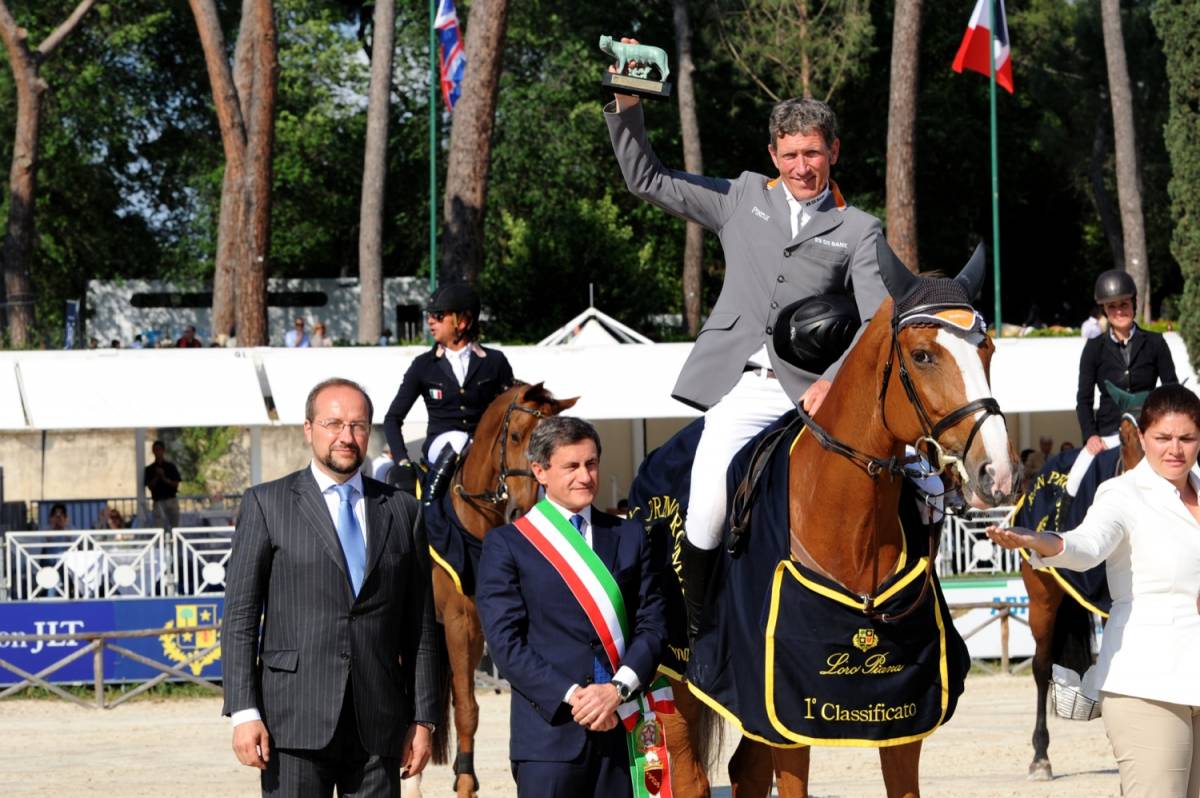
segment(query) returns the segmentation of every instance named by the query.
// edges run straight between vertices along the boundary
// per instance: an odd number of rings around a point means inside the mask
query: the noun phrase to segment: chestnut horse
[[[518,383],[491,402],[477,426],[472,443],[451,481],[451,504],[461,526],[481,541],[488,530],[512,521],[534,505],[538,497],[538,485],[531,472],[526,452],[530,435],[542,418],[555,415],[575,405],[577,398],[557,400],[541,385]],[[472,798],[479,789],[474,769],[474,737],[478,729],[479,709],[475,694],[475,672],[483,656],[484,638],[474,598],[461,593],[449,572],[435,563],[433,567],[433,586],[437,619],[444,627],[454,711],[454,722],[458,745],[454,766],[456,795],[460,798]],[[435,760],[440,764],[446,761],[449,733],[448,724],[440,723],[435,736]]]
[[[1021,574],[1028,596],[1029,610],[1028,623],[1035,642],[1035,652],[1032,665],[1037,697],[1035,727],[1032,738],[1034,757],[1028,769],[1029,780],[1041,781],[1054,779],[1048,754],[1049,734],[1047,723],[1047,700],[1053,664],[1057,662],[1082,674],[1092,663],[1090,646],[1092,623],[1091,612],[1073,599],[1065,604],[1066,591],[1061,581],[1050,571],[1034,570],[1024,558],[1021,563]],[[1132,414],[1124,413],[1119,427],[1121,455],[1112,473],[1105,475],[1104,479],[1122,474],[1136,466],[1144,458],[1137,422]],[[1039,529],[1071,529],[1063,513],[1038,524]],[[1073,503],[1071,518],[1081,520],[1087,508]]]
[[[956,280],[921,278],[910,273],[880,238],[878,245],[880,272],[893,298],[885,301],[846,358],[822,406],[793,447],[788,462],[790,557],[864,597],[864,620],[873,609],[875,595],[900,558],[904,539],[898,516],[906,444],[915,445],[960,488],[964,497],[976,506],[993,506],[1010,501],[1021,480],[1016,455],[1009,442],[1004,419],[991,395],[988,377],[993,347],[978,316],[969,305],[983,279],[984,259],[981,246]],[[801,798],[807,795],[810,754],[807,746],[781,747],[743,738],[729,766],[735,795],[755,798],[769,794],[773,773],[780,798]],[[921,740],[878,748],[886,794],[892,798],[917,796]],[[931,551],[921,596],[902,615],[931,603],[932,561],[937,551]],[[705,795],[708,786],[674,783],[677,795]]]

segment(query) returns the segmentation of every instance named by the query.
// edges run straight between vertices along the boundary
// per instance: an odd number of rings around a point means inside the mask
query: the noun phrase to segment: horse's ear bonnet
[[[952,326],[965,329],[982,325],[982,320],[972,306],[972,300],[977,297],[985,275],[986,253],[981,242],[968,262],[955,279],[922,277],[911,272],[891,250],[883,236],[877,238],[877,254],[881,276],[894,300],[897,319],[900,325],[922,322],[941,324],[948,322]],[[970,325],[963,323],[961,311],[969,311],[972,318]]]

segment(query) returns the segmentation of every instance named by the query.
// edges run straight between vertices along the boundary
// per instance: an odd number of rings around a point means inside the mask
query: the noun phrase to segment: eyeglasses
[[[338,419],[329,419],[315,422],[314,422],[335,437],[340,435],[345,427],[349,426],[353,435],[360,436],[366,433],[370,428],[371,424],[368,422],[356,421],[348,424]]]
[[[428,317],[440,322],[444,319],[445,316],[449,314],[449,311],[437,310],[428,310],[426,313]]]

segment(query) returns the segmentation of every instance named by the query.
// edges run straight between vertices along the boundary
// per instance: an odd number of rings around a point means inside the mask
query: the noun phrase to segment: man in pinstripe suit
[[[438,658],[427,546],[413,497],[360,474],[373,416],[372,402],[360,386],[348,380],[330,379],[315,386],[308,396],[304,429],[314,457],[310,466],[280,479],[252,487],[243,498],[229,564],[223,626],[224,713],[232,717],[234,751],[243,764],[262,769],[262,794],[328,798],[336,788],[340,796],[399,796],[400,779],[420,772],[428,761],[437,706]]]

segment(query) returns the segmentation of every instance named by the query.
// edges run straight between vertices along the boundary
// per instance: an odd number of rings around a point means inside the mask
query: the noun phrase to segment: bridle
[[[453,491],[470,505],[480,511],[490,513],[506,521],[506,510],[501,510],[500,505],[507,505],[511,496],[508,483],[509,477],[519,477],[537,480],[532,471],[526,468],[509,468],[507,454],[510,426],[514,412],[520,412],[533,416],[537,421],[545,418],[547,414],[535,408],[529,408],[518,403],[518,395],[513,397],[505,412],[497,439],[500,443],[499,464],[495,488],[477,493],[470,493],[466,491],[462,481],[465,457],[456,470],[453,483]]]
[[[919,316],[933,320],[940,311],[964,310],[970,307],[954,304],[919,305],[902,313],[894,307],[891,322],[891,340],[888,357],[884,367],[878,401],[884,428],[895,437],[887,423],[886,399],[893,367],[897,368],[897,375],[921,425],[922,434],[912,445],[919,452],[924,451],[931,469],[922,471],[923,476],[940,475],[950,466],[965,486],[969,478],[963,461],[983,423],[992,415],[1004,416],[994,397],[983,397],[966,403],[934,422],[917,392],[899,341],[899,333],[909,319]],[[801,405],[797,407],[801,420],[823,448],[847,458],[864,469],[874,481],[884,472],[893,477],[906,476],[907,466],[921,460],[920,456],[877,458],[862,452],[838,440],[817,424]],[[880,613],[875,608],[875,594],[862,594],[863,613],[872,619],[887,623],[896,622],[906,617],[922,604],[932,585],[934,567],[940,538],[934,525],[930,524],[929,547],[922,589],[914,601],[899,613]],[[969,432],[961,456],[948,453],[939,441],[941,435],[974,413],[981,413]],[[879,551],[878,526],[872,538],[872,585],[878,585]],[[810,563],[825,576],[830,575],[814,561]]]

